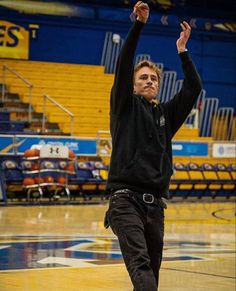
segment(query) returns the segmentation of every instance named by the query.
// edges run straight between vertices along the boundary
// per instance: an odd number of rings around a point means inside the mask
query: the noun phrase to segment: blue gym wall
[[[30,49],[29,60],[72,63],[91,64],[99,65],[101,61],[102,52],[106,31],[110,31],[120,34],[123,39],[131,25],[129,18],[130,10],[122,9],[109,9],[100,7],[99,9],[88,8],[86,17],[79,18],[34,16],[24,15],[17,15],[3,14],[0,19],[9,21],[28,28],[29,24],[38,24],[39,28],[37,32],[37,37],[30,40]],[[220,101],[220,106],[228,106],[236,108],[236,33],[212,30],[208,31],[204,29],[204,20],[200,19],[198,28],[192,30],[192,34],[188,44],[188,48],[192,56],[200,74],[203,82],[204,88],[207,92],[207,97],[217,97]],[[144,30],[138,46],[137,53],[149,53],[154,61],[164,63],[165,68],[169,70],[177,70],[178,78],[182,78],[182,74],[175,43],[180,31],[178,17],[170,16],[168,26],[160,25],[160,15],[154,13],[150,19]]]

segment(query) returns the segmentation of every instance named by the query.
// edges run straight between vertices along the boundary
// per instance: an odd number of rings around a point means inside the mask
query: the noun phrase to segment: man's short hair
[[[154,71],[155,72],[156,72],[158,78],[158,82],[160,85],[161,71],[157,66],[156,64],[151,61],[147,60],[144,60],[135,65],[134,70],[134,79],[136,74],[141,68],[146,67],[148,67]]]

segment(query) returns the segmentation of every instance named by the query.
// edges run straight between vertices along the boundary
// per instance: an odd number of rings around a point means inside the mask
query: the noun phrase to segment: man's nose
[[[148,78],[147,83],[148,85],[152,85],[153,83],[151,79],[152,78]]]

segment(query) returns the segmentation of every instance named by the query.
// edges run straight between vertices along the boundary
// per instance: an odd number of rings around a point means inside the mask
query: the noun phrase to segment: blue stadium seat
[[[10,113],[8,112],[1,112],[0,117],[0,121],[2,121],[9,122],[10,120]]]
[[[226,191],[228,197],[232,194],[235,189],[235,181],[231,175],[232,171],[232,168],[230,171],[229,169],[226,165],[222,163],[219,163],[215,165],[217,175],[222,186],[222,190]]]
[[[3,172],[5,180],[7,184],[12,183],[22,183],[23,179],[22,169],[16,160],[12,158],[13,159],[9,159],[2,161],[1,166],[1,168]]]
[[[205,194],[205,190],[207,189],[207,184],[203,175],[200,165],[199,165],[196,163],[191,162],[186,165],[191,182],[193,185],[194,193],[198,198],[202,198],[203,194]]]
[[[216,197],[218,193],[222,188],[221,182],[219,180],[219,176],[218,178],[217,173],[215,167],[210,163],[203,163],[201,169],[207,185],[207,190],[208,194],[212,196],[214,198]]]
[[[98,189],[99,186],[102,182],[102,180],[99,175],[98,171],[94,168],[94,164],[90,162],[79,162],[78,165],[78,176],[80,180],[80,184],[82,192],[94,192],[94,193],[99,190]]]
[[[108,176],[108,172],[109,168],[103,162],[99,161],[95,161],[94,163],[93,161],[93,168],[94,166],[93,175],[100,179],[100,184],[98,186],[98,190],[100,191],[104,191],[106,188],[106,184]]]
[[[236,181],[236,164],[234,163],[230,164],[229,164],[228,168],[227,166],[229,172],[230,172],[231,177],[233,181]]]
[[[183,163],[182,163],[176,162],[178,163],[174,163],[174,171],[171,180],[170,190],[171,192],[174,191],[176,196],[182,196],[185,198],[186,198],[190,195],[191,191],[193,188],[193,184],[191,183],[187,168],[186,167]],[[171,196],[173,195],[170,192]]]
[[[7,133],[12,134],[18,134],[24,132],[25,124],[25,122],[15,121],[0,121],[0,133],[7,134]]]

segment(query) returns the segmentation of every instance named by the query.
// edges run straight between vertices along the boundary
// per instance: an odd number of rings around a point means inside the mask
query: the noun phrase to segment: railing
[[[232,132],[233,123],[234,113],[234,109],[231,107],[223,107],[219,108],[213,120],[214,120],[214,127],[212,124],[212,130],[211,134],[214,138],[216,140],[222,141],[226,141],[230,140]]]
[[[201,111],[201,109],[204,103],[206,92],[203,88],[200,93],[198,97],[197,101],[194,106],[191,112],[185,121],[185,124],[189,126],[190,125],[191,127],[191,124],[193,128],[199,128],[200,126],[199,115]]]
[[[158,94],[158,99],[162,102],[166,102],[170,100],[173,97],[174,93],[176,80],[177,74],[175,71],[165,71],[162,75],[160,86],[160,90]]]
[[[183,80],[182,79],[180,80],[176,80],[174,87],[173,96],[178,93],[179,93],[183,85]]]
[[[32,90],[33,86],[28,80],[23,77],[17,72],[9,67],[5,64],[4,64],[2,68],[3,68],[3,73],[2,78],[3,82],[2,89],[2,102],[4,102],[6,93],[6,86],[5,88],[6,80],[6,72],[8,71],[10,72],[25,83],[29,89],[29,102],[28,117],[28,121],[31,122],[32,118]]]
[[[135,65],[136,65],[140,62],[145,60],[149,61],[153,61],[151,59],[151,56],[148,54],[140,54],[136,55],[135,61]],[[162,75],[164,69],[164,65],[165,64],[156,62],[154,63],[160,71]]]
[[[185,125],[189,128],[197,128],[198,130],[199,126],[199,110],[195,108],[193,108],[187,118],[185,122]]]
[[[48,100],[50,101],[70,116],[70,135],[73,135],[74,123],[74,114],[72,113],[63,106],[53,99],[53,98],[46,94],[44,94],[43,97],[43,110],[42,127],[42,133],[45,133],[46,114],[46,101]]]
[[[105,38],[103,50],[102,54],[101,65],[105,66],[105,73],[114,73],[116,65],[120,50],[123,45],[124,41],[119,35],[114,34],[111,32],[107,32]]]
[[[142,61],[146,60],[151,61],[151,56],[148,54],[138,54],[135,59],[135,64],[137,64]]]
[[[212,116],[215,115],[218,109],[219,100],[216,98],[205,98],[205,100],[202,105],[200,116],[200,136],[210,137],[211,136],[212,122]]]

